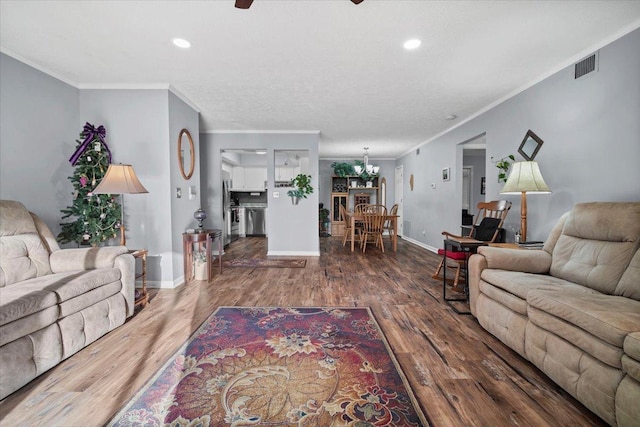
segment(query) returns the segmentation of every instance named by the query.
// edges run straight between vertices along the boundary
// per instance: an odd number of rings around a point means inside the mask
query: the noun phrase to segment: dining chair
[[[367,205],[362,213],[363,223],[360,240],[363,252],[365,252],[368,240],[372,238],[376,245],[376,247],[379,247],[384,254],[384,246],[382,237],[384,230],[384,225],[387,213],[386,211],[386,207],[382,205]]]
[[[457,235],[444,231],[441,234],[447,239],[471,238],[489,243],[497,242],[505,219],[511,207],[512,203],[504,200],[499,201],[481,202],[477,204],[478,214],[476,217],[478,221],[472,228],[468,236]],[[444,249],[439,249],[437,254],[443,257],[431,278],[438,279],[442,279],[440,273],[443,267],[448,268],[455,268],[456,271],[453,279],[447,279],[447,283],[453,283],[453,288],[455,291],[462,292],[458,285],[462,270],[470,253],[466,252],[446,250],[447,260],[445,260],[444,253]],[[449,265],[446,261],[450,261]]]
[[[339,215],[340,221],[344,223],[345,225],[343,240],[343,246],[345,246],[351,235],[351,224],[348,218],[346,210],[343,204],[339,204]],[[354,233],[354,239],[357,234],[358,228],[356,228],[356,233]]]
[[[393,242],[394,234],[395,233],[394,220],[388,218],[385,222],[384,228],[388,235],[391,241],[392,242]],[[394,204],[388,212],[388,216],[392,216],[397,215],[398,208],[398,204]]]

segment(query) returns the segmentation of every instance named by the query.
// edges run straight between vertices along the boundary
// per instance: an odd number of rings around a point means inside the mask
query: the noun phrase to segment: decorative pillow
[[[472,237],[477,240],[486,241],[490,241],[493,237],[500,223],[500,219],[489,217],[485,217],[478,226],[474,228],[474,233]]]

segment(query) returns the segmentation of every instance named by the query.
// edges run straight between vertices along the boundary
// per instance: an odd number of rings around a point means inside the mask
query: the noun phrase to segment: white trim
[[[184,276],[182,276],[177,278],[172,281],[171,280],[155,281],[147,281],[147,288],[162,289],[173,289],[184,284]],[[136,285],[136,289],[140,289],[137,287]]]
[[[0,52],[1,52],[35,69],[67,84],[76,88],[80,88],[78,83],[72,81],[67,78],[48,69],[39,64],[28,59],[10,50],[0,46]]]
[[[350,156],[345,156],[343,157],[325,157],[319,158],[319,160],[330,161],[344,161],[345,157],[349,157]],[[398,159],[392,158],[383,158],[373,157],[369,156],[369,161],[394,161]],[[359,159],[363,157],[362,155],[356,156],[358,155],[354,156],[354,160],[361,160]]]
[[[402,239],[408,241],[408,242],[427,250],[428,250],[437,254],[438,250],[438,249],[426,244],[411,238],[402,236]]]
[[[171,92],[198,113],[202,112],[201,111],[199,107],[181,92],[172,85],[170,83],[168,89]]]
[[[167,83],[82,83],[77,86],[81,89],[114,90],[169,90],[171,86]]]
[[[321,132],[318,130],[261,130],[207,130],[203,131],[200,131],[200,133],[209,134],[318,134]]]
[[[315,256],[319,257],[321,252],[317,251],[268,251],[267,256]]]
[[[596,44],[582,51],[557,65],[528,83],[516,89],[503,97],[484,107],[468,117],[453,126],[415,146],[411,149],[401,154],[398,158],[404,157],[419,148],[435,140],[492,109],[504,102],[559,72],[598,50],[610,44],[637,29],[640,28],[640,19],[639,19]]]

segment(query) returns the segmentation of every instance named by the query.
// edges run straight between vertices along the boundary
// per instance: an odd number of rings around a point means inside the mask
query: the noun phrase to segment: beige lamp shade
[[[506,183],[500,194],[518,194],[523,192],[530,193],[535,193],[546,194],[551,193],[551,191],[545,182],[542,176],[537,162],[533,161],[514,162],[512,170]]]
[[[105,175],[97,187],[93,191],[94,194],[133,194],[148,193],[148,190],[141,184],[134,171],[132,165],[122,164],[110,164]]]

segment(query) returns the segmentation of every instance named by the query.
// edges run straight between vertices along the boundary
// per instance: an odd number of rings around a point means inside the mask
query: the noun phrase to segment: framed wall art
[[[450,179],[450,168],[443,168],[442,171],[442,181],[449,181]]]
[[[518,150],[519,153],[528,161],[533,161],[538,152],[543,144],[543,140],[539,137],[532,131],[528,130]]]

